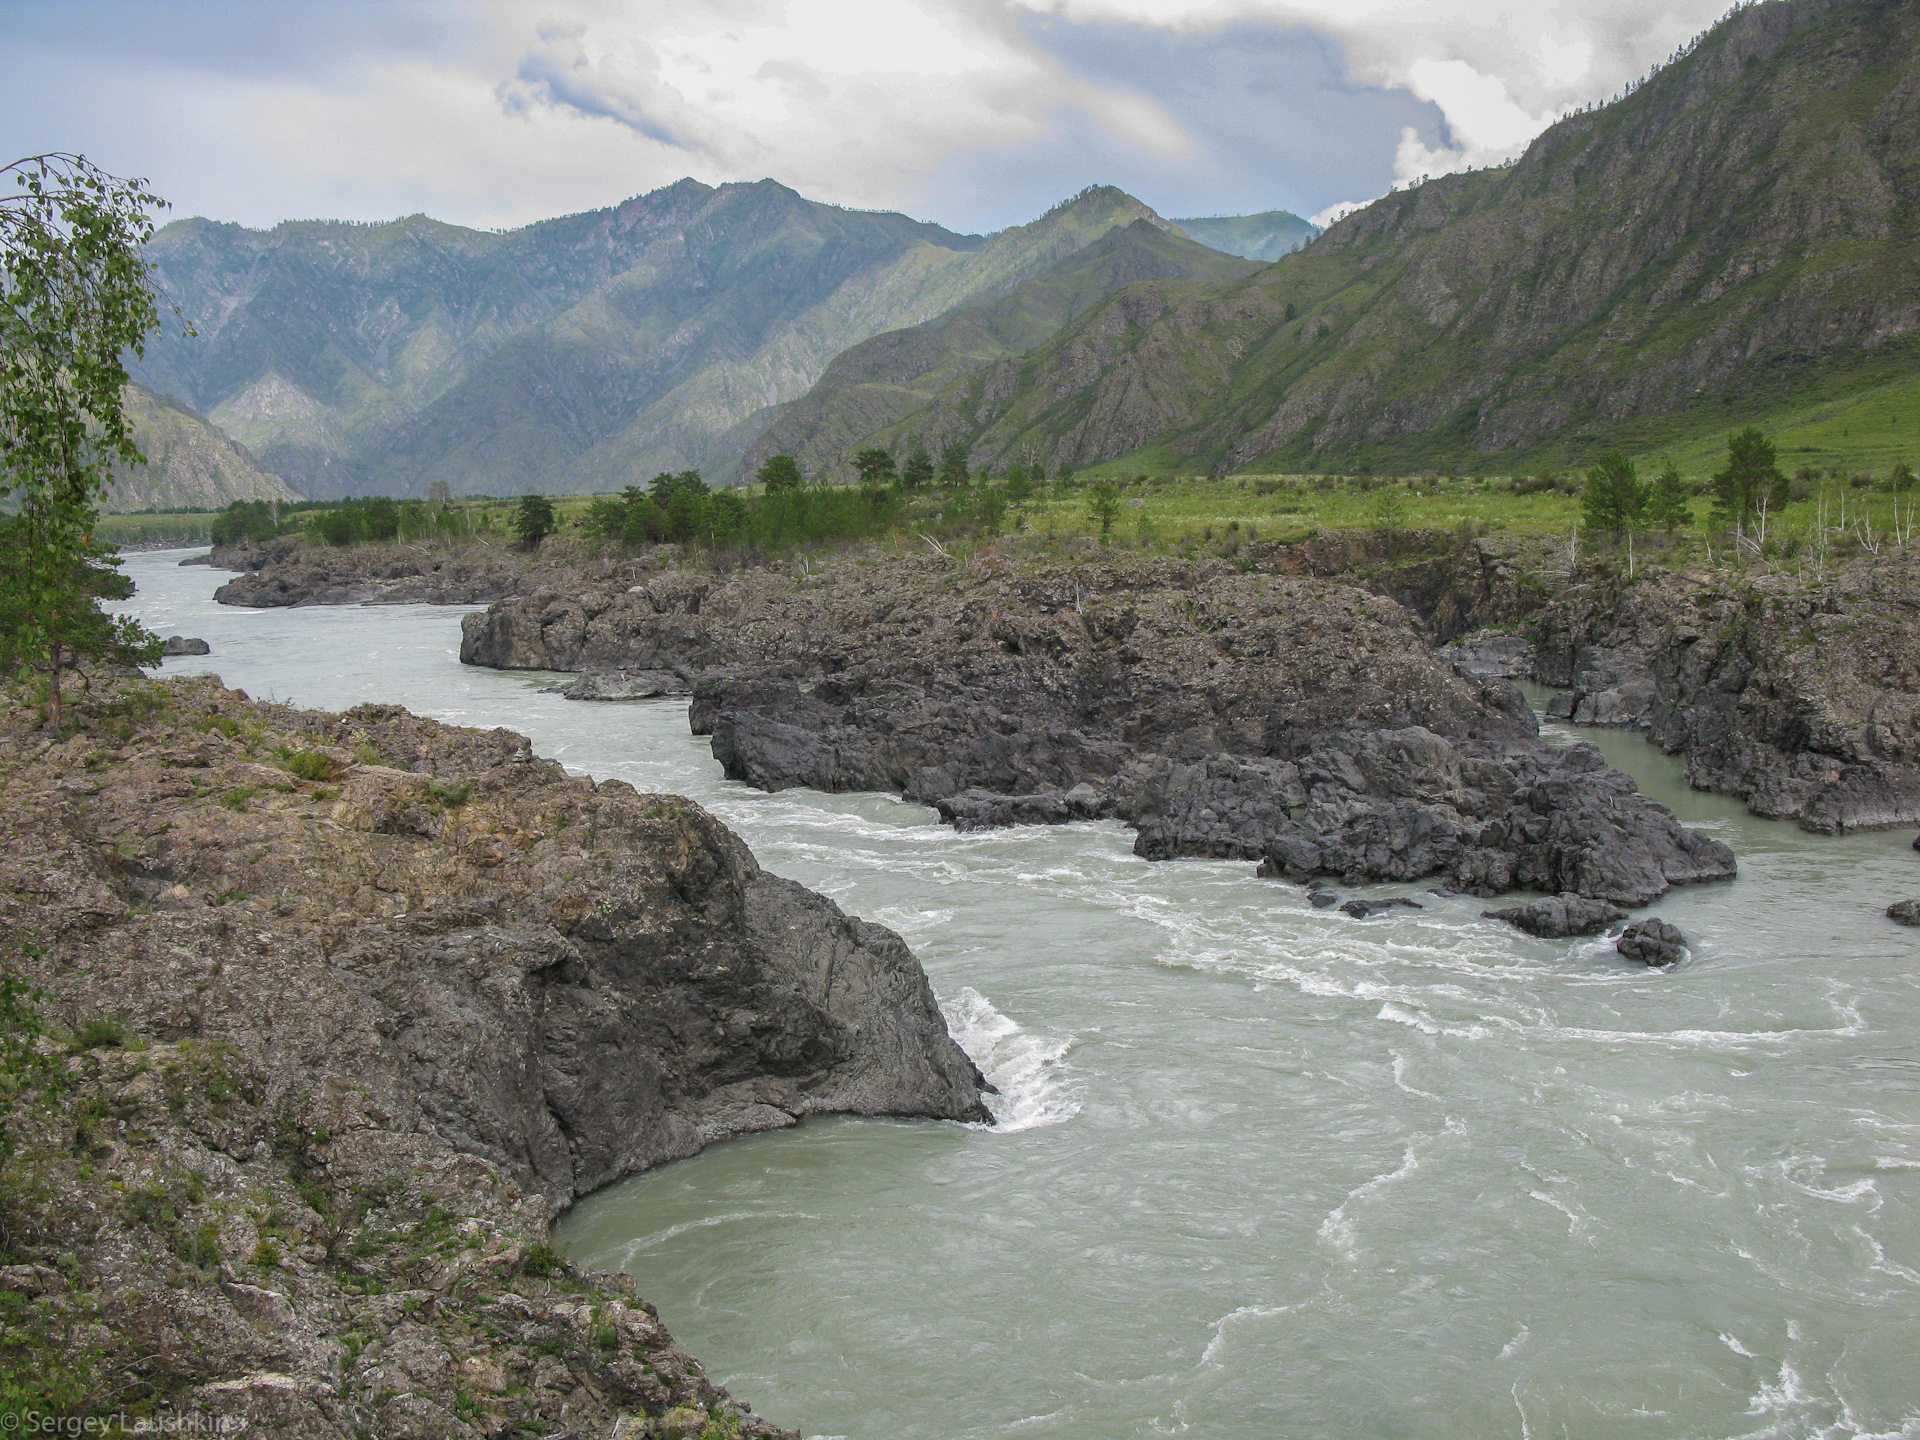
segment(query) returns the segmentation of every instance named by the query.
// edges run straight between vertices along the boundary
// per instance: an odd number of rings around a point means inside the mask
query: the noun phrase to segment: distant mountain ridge
[[[1170,233],[1170,223],[1116,188],[1092,187],[1032,222],[986,237],[961,235],[899,214],[849,211],[811,201],[772,181],[711,187],[687,179],[615,207],[494,234],[414,216],[390,223],[289,222],[263,232],[196,219],[168,225],[148,247],[158,280],[195,332],[159,337],[133,367],[136,379],[206,415],[297,489],[318,499],[359,492],[418,496],[442,479],[457,493],[575,492],[608,489],[688,465],[725,479],[775,407],[803,395],[838,354],[876,334],[995,299],[1117,229],[1139,222]]]
[[[101,506],[108,512],[194,507],[216,511],[236,500],[297,500],[301,498],[282,478],[261,468],[249,452],[191,410],[138,385],[128,386],[123,403],[146,464],[138,466],[115,465],[114,482]]]
[[[1199,243],[1221,252],[1259,261],[1272,262],[1309,244],[1324,232],[1306,219],[1287,211],[1271,211],[1253,215],[1174,218],[1171,223]]]
[[[1533,455],[1571,457],[1645,436],[1711,432],[1789,399],[1920,374],[1920,7],[1907,0],[1769,0],[1737,11],[1625,99],[1552,125],[1512,167],[1446,177],[1382,198],[1252,277],[1212,287],[1150,283],[1122,286],[995,377],[960,435],[989,463],[1030,455],[1052,466],[1126,460],[1147,469],[1410,467]],[[894,378],[874,370],[864,383],[883,387]]]
[[[841,353],[804,397],[770,412],[770,426],[748,450],[742,469],[748,473],[770,454],[791,453],[811,476],[844,470],[853,448],[874,444],[902,451],[915,442],[933,447],[972,435],[978,413],[989,408],[1016,372],[1018,359],[1124,286],[1147,284],[1217,284],[1241,279],[1261,265],[1202,246],[1175,229],[1143,219],[1115,229],[988,303],[963,307],[929,324],[885,332]]]

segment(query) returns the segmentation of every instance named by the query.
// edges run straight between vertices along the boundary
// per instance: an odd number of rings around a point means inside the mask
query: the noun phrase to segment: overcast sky
[[[1022,222],[1090,183],[1116,183],[1170,217],[1286,209],[1310,216],[1381,194],[1397,180],[1506,159],[1560,113],[1611,94],[1717,19],[1727,0],[535,0],[0,0],[7,85],[0,87],[0,161],[47,149],[79,150],[114,172],[148,176],[181,214],[268,225],[285,218],[383,219],[414,212],[488,228],[601,206],[690,175],[710,183],[773,177],[818,200],[898,210],[971,232]]]

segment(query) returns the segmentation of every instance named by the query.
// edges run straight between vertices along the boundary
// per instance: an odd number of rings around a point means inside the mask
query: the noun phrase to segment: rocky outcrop
[[[1686,957],[1686,936],[1675,926],[1654,916],[1628,925],[1616,942],[1616,950],[1623,958],[1656,967],[1675,964]]]
[[[165,638],[161,652],[163,657],[198,656],[210,654],[210,644],[203,639],[176,635]]]
[[[1551,712],[1578,722],[1637,727],[1668,752],[1685,753],[1689,782],[1699,788],[1738,795],[1759,815],[1792,819],[1818,834],[1898,827],[1920,822],[1920,564],[1908,557],[1863,557],[1822,573],[1772,570],[1744,577],[1726,572],[1663,572],[1629,586],[1589,585],[1560,597],[1542,611],[1536,623],[1534,678],[1568,690]]]
[[[1197,855],[1258,860],[1283,876],[1341,875],[1351,883],[1441,874],[1483,895],[1522,885],[1574,889],[1640,905],[1675,884],[1731,875],[1734,859],[1723,845],[1686,831],[1590,750],[1556,751],[1536,740],[1532,713],[1511,681],[1438,661],[1405,608],[1343,585],[1198,563],[1115,556],[1037,563],[988,558],[963,564],[894,553],[789,574],[765,569],[724,576],[668,573],[618,591],[548,590],[503,603],[464,621],[462,661],[511,668],[669,671],[694,678],[691,719],[729,775],[764,789],[888,790],[928,804],[962,827],[1116,816],[1138,829],[1137,852],[1152,859]]]
[[[827,1112],[985,1120],[978,1072],[948,1035],[922,970],[899,938],[760,868],[740,841],[692,802],[568,776],[509,731],[460,731],[376,705],[335,716],[255,704],[210,680],[95,684],[79,736],[55,742],[16,709],[0,741],[8,788],[0,920],[32,949],[59,1027],[145,1049],[81,1064],[81,1100],[94,1118],[73,1197],[35,1212],[44,1240],[13,1211],[2,1239],[13,1258],[62,1254],[65,1315],[109,1292],[99,1395],[153,1394],[251,1416],[266,1434],[467,1436],[524,1428],[606,1437],[625,1413],[626,1434],[773,1434],[699,1376],[620,1276],[579,1276],[544,1248],[548,1219],[581,1193],[722,1139]]]
[[[1920,926],[1920,900],[1909,899],[1897,902],[1889,906],[1886,912],[1888,918],[1899,924],[1911,927]]]
[[[1573,894],[1564,894],[1534,901],[1524,905],[1495,911],[1484,912],[1485,918],[1501,920],[1539,938],[1565,938],[1596,933],[1626,918],[1623,912],[1611,904]]]
[[[609,585],[642,579],[660,563],[658,553],[616,558],[568,539],[548,539],[537,552],[526,552],[504,538],[330,546],[296,534],[259,542],[246,542],[214,549],[204,563],[241,573],[214,592],[218,603],[251,608],[278,608],[318,605],[429,603],[434,604],[484,604],[532,588],[573,583]]]

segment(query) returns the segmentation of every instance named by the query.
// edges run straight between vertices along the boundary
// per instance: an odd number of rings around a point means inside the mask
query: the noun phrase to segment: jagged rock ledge
[[[1541,744],[1531,710],[1510,680],[1438,660],[1409,610],[1387,599],[1326,580],[1246,572],[1223,562],[1103,555],[1079,563],[872,552],[802,571],[660,572],[640,584],[533,588],[465,619],[461,657],[466,664],[586,672],[667,672],[692,679],[691,719],[729,775],[764,789],[889,790],[933,806],[961,828],[1116,816],[1138,829],[1137,852],[1152,859],[1197,855],[1261,860],[1264,872],[1299,879],[1335,874],[1349,883],[1443,875],[1477,895],[1524,887],[1641,906],[1675,885],[1732,876],[1735,858],[1723,844],[1685,828],[1589,747]]]
[[[1633,581],[1599,571],[1528,617],[1529,640],[1493,633],[1465,637],[1449,653],[1463,665],[1537,681],[1560,690],[1548,714],[1574,723],[1639,729],[1664,750],[1685,755],[1687,780],[1696,788],[1735,795],[1764,818],[1790,818],[1811,832],[1829,834],[1920,825],[1920,561],[1910,555],[1857,557],[1823,571],[1762,568],[1746,573],[1659,571]]]
[[[923,972],[899,938],[760,868],[740,841],[693,802],[568,776],[512,732],[455,730],[383,705],[332,715],[258,704],[210,679],[101,682],[76,707],[82,733],[55,743],[32,710],[9,709],[0,737],[6,789],[0,913],[75,1049],[55,1057],[68,1082],[50,1110],[14,1107],[0,1286],[40,1299],[48,1384],[82,1365],[94,1403],[245,1418],[252,1433],[321,1436],[786,1436],[707,1382],[621,1275],[582,1275],[545,1247],[550,1218],[580,1194],[721,1139],[829,1111],[982,1120],[981,1077],[947,1032]],[[72,1359],[59,1336],[78,1335],[95,1354]]]

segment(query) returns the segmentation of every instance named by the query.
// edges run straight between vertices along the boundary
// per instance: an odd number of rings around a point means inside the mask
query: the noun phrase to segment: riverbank
[[[7,1359],[45,1411],[234,1415],[268,1434],[491,1435],[530,1425],[596,1436],[788,1436],[735,1403],[678,1350],[626,1277],[573,1271],[546,1244],[550,1220],[579,1195],[722,1138],[834,1112],[984,1120],[978,1072],[950,1037],[920,966],[897,937],[762,869],[733,835],[694,803],[568,776],[512,732],[459,730],[378,705],[337,715],[262,704],[201,679],[96,684],[69,739],[47,735],[35,710],[9,708],[0,735],[7,797],[0,907],[20,969],[46,992],[48,1104],[19,1099],[6,1119],[17,1149],[5,1172],[5,1278],[33,1322],[8,1331]]]

